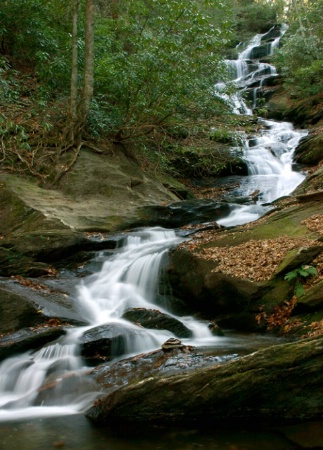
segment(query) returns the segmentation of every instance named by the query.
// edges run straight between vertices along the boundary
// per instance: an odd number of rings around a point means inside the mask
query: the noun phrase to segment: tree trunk
[[[79,129],[78,137],[80,137],[86,121],[89,111],[93,95],[94,77],[94,0],[86,0],[85,23],[85,54],[84,77],[82,93],[79,110],[78,118],[79,124],[78,123]]]
[[[78,16],[80,0],[74,0],[73,4],[72,21],[72,61],[71,74],[70,97],[70,113],[72,128],[74,128],[76,120],[77,112],[77,97],[78,91],[77,87],[78,81],[78,47],[77,43],[78,25]]]

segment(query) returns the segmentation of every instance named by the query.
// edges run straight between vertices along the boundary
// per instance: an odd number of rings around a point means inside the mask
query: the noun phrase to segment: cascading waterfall
[[[148,330],[133,324],[121,318],[124,312],[132,308],[156,309],[158,282],[164,256],[170,247],[177,245],[182,241],[173,230],[156,228],[134,232],[128,235],[123,246],[115,251],[115,255],[103,263],[102,270],[78,286],[78,294],[77,307],[81,318],[90,325],[68,330],[67,336],[60,338],[57,342],[47,346],[36,352],[30,352],[7,359],[0,366],[0,420],[16,419],[34,416],[51,416],[77,413],[89,406],[97,395],[92,385],[82,384],[82,373],[87,370],[79,354],[79,338],[86,331],[101,324],[120,324],[130,329],[132,334],[124,336],[125,352],[123,356],[149,351],[158,348],[168,339],[175,336],[167,330]],[[206,324],[191,317],[177,317],[158,304],[158,310],[176,318],[192,331],[192,338],[182,340],[186,343],[195,345],[213,343],[219,338],[213,337]],[[60,382],[63,378],[73,376],[73,389],[63,390]],[[49,385],[55,387],[44,397],[40,394]]]
[[[280,197],[290,194],[304,179],[306,175],[293,171],[292,167],[294,151],[302,138],[307,135],[307,130],[295,130],[291,123],[258,118],[259,123],[263,126],[259,136],[245,137],[243,148],[243,156],[248,168],[248,177],[241,181],[240,188],[236,193],[237,196],[249,196],[253,194],[258,200],[252,205],[232,205],[231,215],[217,221],[224,226],[230,226],[241,225],[257,219],[272,208],[268,204]],[[249,41],[244,49],[238,53],[237,60],[227,60],[226,63],[233,82],[240,91],[232,97],[223,94],[225,85],[221,83],[215,87],[217,94],[231,105],[233,112],[237,114],[252,114],[252,109],[248,107],[243,97],[248,97],[253,109],[258,106],[259,96],[265,86],[273,80],[277,75],[275,67],[261,59],[272,55],[279,44],[281,38],[287,30],[287,25],[275,26],[266,33],[257,35]]]
[[[28,352],[8,359],[0,364],[0,420],[74,414],[86,409],[97,395],[93,386],[83,381],[82,374],[88,369],[79,355],[79,338],[89,329],[105,324],[116,324],[131,328],[131,334],[125,337],[125,352],[123,356],[155,349],[173,335],[170,331],[143,329],[122,318],[124,312],[132,308],[157,309],[181,321],[192,333],[192,338],[183,339],[184,343],[195,345],[213,345],[222,338],[212,336],[207,325],[190,317],[178,317],[168,311],[166,303],[156,293],[164,256],[171,247],[178,245],[182,241],[173,231],[156,228],[129,233],[123,246],[115,251],[114,255],[104,262],[100,272],[87,279],[78,286],[77,306],[80,318],[86,322],[87,326],[67,329],[66,336],[36,352]],[[243,150],[249,169],[249,175],[241,187],[242,195],[248,195],[259,191],[257,203],[253,205],[232,205],[232,214],[218,222],[226,226],[245,223],[257,219],[270,207],[264,205],[283,195],[289,194],[302,180],[304,176],[292,171],[292,154],[305,131],[295,131],[291,124],[260,119],[264,129],[259,136],[246,139]],[[268,77],[276,76],[275,68],[268,63],[256,61],[253,55],[265,35],[257,35],[239,55],[237,60],[225,62],[232,73],[233,81],[243,90],[252,89],[253,105],[257,104],[256,92]],[[224,84],[215,87],[216,93],[230,103],[237,114],[253,114],[240,95],[229,96],[224,93]],[[278,46],[284,27],[268,46],[268,55]],[[61,379],[72,379],[66,390]]]

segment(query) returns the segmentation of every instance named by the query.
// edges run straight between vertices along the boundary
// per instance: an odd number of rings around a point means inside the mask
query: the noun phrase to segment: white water
[[[177,318],[191,330],[194,336],[190,339],[182,339],[183,343],[197,345],[214,343],[218,338],[212,336],[206,324],[198,321],[191,317],[176,317],[164,307],[155,303],[160,296],[156,295],[163,258],[170,247],[177,245],[181,242],[181,238],[177,237],[174,231],[155,228],[132,233],[127,237],[124,246],[116,251],[114,256],[104,262],[101,271],[83,282],[78,287],[77,307],[81,318],[90,325],[70,330],[66,336],[36,352],[30,352],[5,360],[0,366],[0,421],[16,419],[72,414],[80,412],[87,408],[97,396],[91,385],[83,385],[82,373],[87,370],[78,354],[78,339],[87,329],[104,324],[120,324],[130,329],[130,335],[125,338],[125,353],[122,357],[159,348],[168,339],[175,336],[167,330],[148,330],[122,319],[122,315],[127,309],[138,308],[157,309]],[[62,379],[73,376],[73,389],[63,387]],[[43,399],[41,394],[43,387],[53,386],[45,391],[46,395]]]
[[[251,205],[232,205],[232,211],[228,217],[216,221],[221,225],[226,226],[241,225],[257,219],[272,208],[268,204],[279,198],[289,194],[303,181],[306,175],[294,171],[292,167],[294,152],[302,137],[307,135],[307,130],[294,130],[292,123],[258,119],[263,129],[260,134],[250,139],[246,137],[243,147],[243,158],[247,164],[249,176],[241,184],[241,195],[246,197],[255,194],[258,201]],[[277,75],[275,67],[269,64],[255,60],[250,61],[254,47],[260,46],[266,33],[257,35],[248,42],[245,49],[238,54],[237,60],[227,60],[226,64],[234,84],[242,90],[232,96],[225,94],[225,83],[219,83],[216,87],[219,96],[228,102],[234,113],[251,115],[253,110],[257,105],[257,94],[267,77]],[[272,55],[279,44],[281,38],[286,31],[287,26],[282,25],[279,36],[268,44],[268,55]],[[243,97],[244,90],[255,85],[252,89],[253,93],[252,108],[248,107]]]

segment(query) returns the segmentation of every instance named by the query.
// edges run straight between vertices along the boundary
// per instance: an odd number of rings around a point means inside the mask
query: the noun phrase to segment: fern
[[[307,265],[303,265],[299,268],[297,268],[292,271],[288,272],[285,276],[284,279],[290,282],[294,281],[295,279],[294,293],[296,297],[300,297],[300,296],[304,295],[305,291],[302,283],[302,279],[304,279],[310,276],[316,276],[317,274],[317,270],[315,267]]]

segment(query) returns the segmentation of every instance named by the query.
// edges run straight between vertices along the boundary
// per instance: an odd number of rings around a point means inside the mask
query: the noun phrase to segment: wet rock
[[[202,200],[191,200],[173,203],[167,206],[149,206],[142,209],[142,216],[149,225],[152,226],[158,225],[168,228],[179,228],[185,225],[209,222],[213,222],[228,215],[230,213],[231,209],[230,205],[223,203],[207,199]]]
[[[224,333],[218,324],[214,322],[210,322],[208,325],[208,327],[211,332],[213,336],[222,336],[226,335]]]
[[[109,323],[111,324],[106,324],[95,327],[85,332],[80,339],[81,355],[87,358],[101,358],[109,360],[113,357],[120,356],[126,352],[127,344],[127,339],[133,340],[141,334],[139,329],[118,323]]]
[[[133,323],[138,324],[145,328],[155,329],[162,330],[167,330],[173,333],[177,336],[181,338],[188,338],[192,336],[192,332],[181,322],[173,317],[167,314],[163,313],[158,310],[147,309],[143,308],[135,308],[125,312],[123,315],[123,318]]]
[[[253,48],[250,55],[250,59],[259,59],[268,56],[270,53],[270,44],[263,44],[265,45],[257,46],[253,47]]]
[[[281,25],[277,24],[278,25],[273,26],[269,31],[262,36],[261,40],[263,41],[267,41],[272,40],[281,36]]]
[[[44,322],[45,318],[39,311],[36,305],[24,298],[25,297],[2,287],[0,287],[0,334],[3,333],[13,332],[26,327],[39,325],[40,323]]]
[[[224,356],[210,355],[205,355],[192,347],[184,346],[181,348],[173,348],[166,351],[160,349],[147,353],[142,354],[110,364],[104,363],[92,370],[90,376],[100,387],[101,392],[107,393],[118,389],[119,387],[133,383],[134,381],[143,380],[148,377],[158,374],[163,374],[163,376],[167,376],[185,371],[189,371],[214,364],[221,364],[238,356],[234,354]]]
[[[54,341],[67,332],[63,327],[59,326],[60,327],[44,327],[36,329],[28,328],[22,329],[19,331],[5,336],[0,339],[0,361],[15,354],[38,349],[50,342]]]
[[[175,422],[196,420],[218,422],[225,420],[261,419],[266,420],[275,420],[279,423],[290,420],[321,418],[323,413],[323,383],[321,374],[323,369],[323,337],[315,339],[306,339],[302,341],[273,346],[223,364],[213,365],[194,370],[167,376],[160,373],[138,380],[118,389],[95,402],[85,415],[96,422],[109,423],[114,420],[151,422],[164,421]]]

